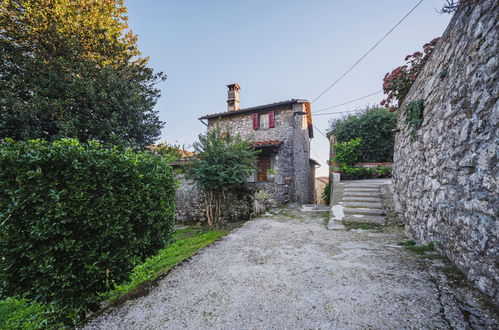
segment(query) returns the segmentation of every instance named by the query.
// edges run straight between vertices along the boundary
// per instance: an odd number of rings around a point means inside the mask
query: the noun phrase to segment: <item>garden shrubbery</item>
[[[0,297],[16,296],[55,306],[59,314],[75,320],[89,310],[95,309],[98,294],[127,279],[130,270],[143,259],[154,254],[170,240],[173,229],[175,182],[171,168],[160,158],[148,152],[135,152],[130,149],[108,148],[96,142],[82,144],[73,139],[62,139],[51,143],[40,140],[21,142],[6,140],[0,146],[0,249],[2,253],[0,260]]]
[[[381,165],[374,169],[367,167],[361,167],[353,165],[358,161],[361,154],[360,149],[363,144],[363,138],[357,138],[346,142],[340,142],[333,145],[335,156],[332,160],[337,164],[336,168],[342,175],[343,179],[365,179],[374,177],[383,178],[391,177],[392,169],[389,167]]]
[[[386,109],[382,108],[368,108],[359,113],[330,121],[330,129],[334,134],[338,143],[345,143],[358,138],[362,138],[362,143],[358,151],[357,162],[389,162],[393,161],[393,150],[395,134],[393,130],[396,128],[397,117],[395,113],[390,112]]]

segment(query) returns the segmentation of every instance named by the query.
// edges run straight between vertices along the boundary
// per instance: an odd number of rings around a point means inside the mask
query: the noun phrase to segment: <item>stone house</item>
[[[257,190],[265,190],[271,194],[271,205],[280,205],[287,202],[314,203],[314,187],[315,167],[319,164],[310,158],[310,141],[313,137],[313,129],[310,103],[305,100],[296,99],[241,109],[239,105],[239,84],[230,84],[228,88],[227,111],[219,113],[206,115],[199,118],[210,130],[219,125],[223,129],[239,135],[243,138],[252,141],[253,145],[260,151],[257,162],[257,170],[249,180]]]

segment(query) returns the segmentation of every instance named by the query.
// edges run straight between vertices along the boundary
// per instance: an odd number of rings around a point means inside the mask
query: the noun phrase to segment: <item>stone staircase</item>
[[[365,223],[381,225],[385,224],[385,218],[386,212],[383,205],[383,195],[381,191],[381,187],[390,183],[390,180],[385,180],[373,179],[370,180],[346,181],[335,183],[333,189],[331,212],[330,220],[328,224],[328,229],[345,229],[341,222],[348,222]]]

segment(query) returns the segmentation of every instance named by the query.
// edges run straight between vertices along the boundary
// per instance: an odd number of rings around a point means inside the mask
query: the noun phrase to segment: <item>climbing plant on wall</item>
[[[411,129],[411,138],[414,139],[417,137],[417,131],[420,127],[422,123],[423,119],[424,103],[424,99],[417,99],[419,100],[412,101],[407,104],[404,110],[405,122]]]

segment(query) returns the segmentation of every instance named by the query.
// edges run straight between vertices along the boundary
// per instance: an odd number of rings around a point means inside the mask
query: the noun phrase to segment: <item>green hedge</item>
[[[74,318],[75,313],[83,315],[87,309],[95,309],[96,294],[106,291],[114,282],[118,283],[126,280],[129,272],[137,263],[156,252],[168,242],[173,231],[175,182],[172,170],[165,161],[150,153],[114,148],[107,148],[96,142],[84,145],[73,139],[62,139],[51,143],[35,139],[27,142],[4,141],[0,147],[0,252],[0,296],[24,296],[39,302],[55,304],[61,312]]]
[[[338,143],[350,141],[357,138],[362,138],[362,144],[359,150],[360,154],[358,162],[389,162],[393,161],[393,150],[397,117],[396,113],[393,113],[384,108],[367,108],[366,110],[343,118],[333,119],[330,123],[330,129],[335,135]]]

